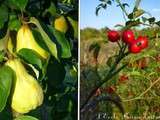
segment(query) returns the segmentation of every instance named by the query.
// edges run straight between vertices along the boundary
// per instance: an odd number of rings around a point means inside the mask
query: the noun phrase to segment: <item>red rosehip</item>
[[[113,42],[117,42],[120,38],[120,36],[118,32],[114,30],[111,30],[107,32],[108,38],[109,41]]]
[[[131,43],[130,42],[129,48],[129,52],[133,53],[137,53],[141,52],[140,42],[136,41],[135,41]]]
[[[122,34],[122,39],[125,43],[129,44],[135,40],[134,33],[133,34],[132,30],[125,30]]]
[[[111,94],[115,92],[116,91],[116,87],[115,86],[111,86],[107,88],[106,87],[106,92]]]
[[[140,45],[139,45],[141,49],[143,49],[147,47],[148,47],[148,41],[147,37],[143,36],[139,36],[137,39],[138,42],[140,42]]]
[[[121,75],[119,79],[120,84],[121,83],[125,82],[129,79],[127,75]]]

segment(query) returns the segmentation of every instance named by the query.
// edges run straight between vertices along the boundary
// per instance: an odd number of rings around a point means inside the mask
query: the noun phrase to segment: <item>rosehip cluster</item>
[[[122,37],[122,41],[128,45],[128,48],[129,52],[133,53],[137,53],[141,52],[141,50],[146,48],[147,46],[148,48],[148,40],[146,36],[139,36],[136,40],[134,34],[132,30],[126,30],[122,32],[122,36],[118,33],[120,32],[113,30],[111,30],[107,32],[108,38],[109,41],[114,42],[118,42],[118,39],[119,41],[121,37]]]

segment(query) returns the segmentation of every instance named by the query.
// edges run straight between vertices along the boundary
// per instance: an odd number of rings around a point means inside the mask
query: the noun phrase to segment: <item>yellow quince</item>
[[[66,20],[64,16],[59,16],[61,17],[56,18],[54,22],[54,25],[55,29],[61,32],[66,33],[68,29],[68,25]]]
[[[23,65],[20,61],[19,59],[11,59],[13,60],[8,60],[6,63],[6,65],[10,66],[15,72],[16,74],[16,79],[14,81],[13,96],[12,94],[11,106],[14,111],[18,113],[25,113],[29,112],[29,111],[34,109],[42,104],[43,100],[43,91],[40,85],[39,85],[37,81],[34,77],[27,73],[27,71]]]
[[[40,46],[38,44],[34,38],[34,37],[28,25],[22,25],[22,26],[19,30],[17,34],[17,38],[16,51],[18,52],[20,49],[25,48],[31,49],[35,51],[45,59],[47,59],[49,55],[47,51],[45,50]]]

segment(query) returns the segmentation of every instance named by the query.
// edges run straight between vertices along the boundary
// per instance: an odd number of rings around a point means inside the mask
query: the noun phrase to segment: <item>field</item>
[[[160,40],[159,36],[160,32],[160,29],[155,27],[156,28],[146,28],[139,30],[134,28],[134,32],[136,36],[141,35],[146,35],[149,39],[149,47],[142,52],[138,54],[131,54],[121,61],[120,65],[123,65],[127,63],[127,66],[116,75],[114,76],[99,88],[97,90],[93,98],[94,99],[98,98],[98,97],[107,95],[111,98],[102,101],[90,106],[84,113],[82,109],[81,119],[88,120],[100,119],[109,120],[113,119],[118,120],[124,119],[131,120],[136,119],[140,120],[153,119],[160,119],[160,58]],[[91,28],[88,28],[81,30],[80,50],[81,54],[80,55],[81,59],[80,64],[81,62],[81,77],[80,81],[81,93],[81,107],[84,103],[91,90],[93,90],[99,82],[101,77],[102,79],[107,73],[107,71],[114,60],[112,56],[118,52],[118,48],[117,44],[112,43],[107,40],[105,29],[101,29],[99,30]],[[124,115],[120,114],[124,111]]]

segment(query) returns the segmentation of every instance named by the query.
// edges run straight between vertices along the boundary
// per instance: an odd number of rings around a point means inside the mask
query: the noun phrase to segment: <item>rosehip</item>
[[[139,45],[141,49],[143,49],[147,47],[148,47],[148,41],[147,37],[143,36],[139,36],[137,39],[138,42],[140,42],[140,45]]]
[[[108,40],[112,42],[117,42],[120,38],[120,36],[118,32],[114,30],[109,30],[111,31],[108,31],[107,35],[108,33]]]
[[[127,75],[121,75],[119,79],[120,84],[121,83],[127,81],[129,79]]]
[[[134,33],[133,34],[132,30],[125,30],[122,34],[122,39],[125,43],[129,44],[135,40]]]
[[[115,86],[111,86],[107,88],[106,87],[106,91],[111,94],[115,92],[116,91],[116,87]]]
[[[141,52],[141,50],[140,43],[137,41],[132,42],[129,46],[129,51],[132,53],[137,53]]]

